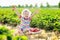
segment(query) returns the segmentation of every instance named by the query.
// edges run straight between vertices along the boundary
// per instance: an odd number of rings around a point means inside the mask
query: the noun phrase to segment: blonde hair
[[[31,15],[31,11],[27,9],[25,9],[23,10],[21,15],[23,16],[23,14],[25,11],[29,12],[29,16],[28,14],[29,18]]]

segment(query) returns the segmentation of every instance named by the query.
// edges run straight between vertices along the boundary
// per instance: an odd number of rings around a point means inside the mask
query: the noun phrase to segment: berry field
[[[59,8],[29,8],[29,10],[33,13],[35,10],[38,10],[40,12],[32,17],[32,19],[30,24],[31,27],[36,27],[45,30],[46,32],[52,32],[52,31],[55,31],[56,32],[56,34],[59,33],[60,36],[60,9]],[[12,10],[12,8],[0,8],[0,24],[2,24],[2,26],[0,26],[0,35],[1,37],[0,37],[0,40],[7,40],[8,37],[8,40],[18,40],[20,38],[20,36],[16,36],[13,38],[13,35],[14,33],[13,32],[16,30],[14,29],[16,26],[20,24],[20,20],[19,17],[15,14],[15,12]],[[57,38],[58,35],[54,35],[52,37],[54,36],[55,38],[51,40],[55,40],[56,39],[56,40],[59,40]],[[24,8],[17,8],[18,10],[21,13]],[[46,38],[46,35],[47,33],[45,33],[43,30],[42,35],[44,34]],[[8,26],[12,26],[13,29],[9,29]],[[8,26],[3,26],[3,25],[8,25]],[[52,34],[55,34],[55,33],[52,33]],[[18,32],[17,35],[18,35]],[[5,28],[5,27],[7,27]],[[7,35],[7,34],[9,34]],[[39,34],[39,35],[41,35]],[[43,38],[45,38],[43,37]],[[7,28],[7,29],[6,29]],[[34,35],[33,35],[34,36]],[[27,39],[26,40],[27,40]]]
[[[33,27],[37,27],[47,30],[55,30],[60,31],[60,9],[56,8],[29,8],[29,9],[32,13],[36,10],[40,11],[39,12],[39,13],[35,15],[32,19],[31,24],[30,26]],[[5,24],[11,25],[15,26],[20,24],[20,22],[19,18],[12,9],[13,8],[0,8],[0,23]],[[24,8],[18,8],[18,11],[21,13]]]

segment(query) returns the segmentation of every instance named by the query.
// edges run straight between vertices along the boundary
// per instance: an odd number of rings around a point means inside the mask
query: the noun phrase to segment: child
[[[21,21],[20,27],[19,28],[21,29],[20,32],[23,32],[27,30],[30,30],[30,22],[33,16],[37,13],[38,13],[38,10],[36,10],[32,15],[31,12],[27,9],[25,9],[23,10],[21,16],[20,14],[17,10],[15,6],[13,6],[13,9],[16,13],[20,19]],[[36,29],[36,28],[35,27],[35,29]]]

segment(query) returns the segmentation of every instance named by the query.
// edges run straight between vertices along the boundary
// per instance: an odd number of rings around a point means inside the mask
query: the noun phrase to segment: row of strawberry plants
[[[15,25],[16,27],[17,23],[18,25],[20,21],[16,15],[15,12],[11,11],[13,10],[7,9],[2,8],[1,10],[0,8],[0,22],[3,24]]]
[[[7,28],[7,26],[3,25],[4,26],[0,25],[0,40],[27,40],[29,39],[25,36],[22,36],[18,35],[18,34],[14,36],[14,34],[15,30],[13,29],[9,30],[11,29]]]
[[[51,31],[53,30],[58,31],[60,32],[60,9],[40,9],[40,10],[39,14],[35,15],[32,20],[31,22],[31,26],[34,27],[39,27],[39,28]]]

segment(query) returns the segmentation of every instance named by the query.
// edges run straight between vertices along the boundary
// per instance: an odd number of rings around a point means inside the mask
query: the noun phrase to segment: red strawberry
[[[38,29],[34,28],[29,30],[32,32],[38,32],[40,30]]]

